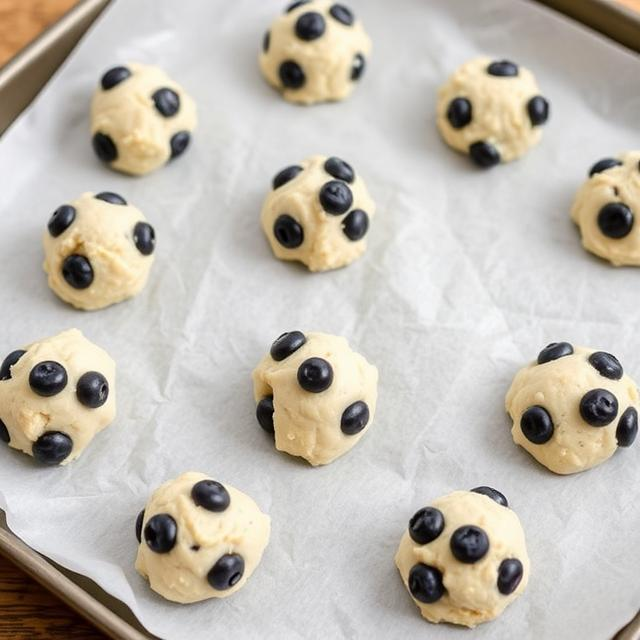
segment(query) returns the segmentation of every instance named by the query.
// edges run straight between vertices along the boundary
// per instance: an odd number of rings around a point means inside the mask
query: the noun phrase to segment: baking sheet
[[[10,527],[26,542],[59,563],[88,576],[128,604],[150,631],[165,638],[209,638],[218,631],[234,637],[395,637],[426,632],[432,637],[462,637],[462,629],[426,626],[394,570],[393,553],[410,515],[433,498],[454,489],[488,484],[504,490],[525,525],[534,572],[526,593],[497,621],[474,632],[476,637],[609,637],[636,613],[640,601],[638,529],[638,450],[622,451],[598,469],[570,478],[552,476],[512,444],[502,401],[514,371],[553,338],[605,348],[617,354],[629,372],[640,375],[634,269],[615,270],[583,253],[567,213],[573,193],[592,161],[634,145],[639,104],[637,57],[550,12],[527,3],[490,0],[480,3],[407,0],[352,3],[374,39],[375,51],[366,80],[348,103],[306,109],[285,104],[262,82],[254,59],[264,31],[281,2],[193,2],[179,6],[166,0],[140,0],[111,7],[46,90],[0,143],[0,244],[4,261],[0,276],[4,351],[75,325],[105,348],[118,361],[119,417],[76,462],[66,468],[40,469],[19,452],[4,451],[0,485]],[[260,567],[244,589],[231,599],[180,607],[155,596],[133,569],[135,516],[154,487],[188,469],[202,470],[251,494],[273,518],[273,538]],[[316,470],[276,452],[255,422],[249,373],[275,336],[292,327],[343,334],[382,371],[376,426],[348,456]],[[137,299],[100,312],[82,313],[66,307],[49,293],[41,266],[40,237],[51,210],[85,190],[115,190],[140,207],[155,225],[160,242],[150,284]],[[272,175],[281,167],[317,152],[343,156],[364,176],[379,206],[366,256],[345,270],[315,275],[273,259],[258,226],[258,211]],[[541,145],[523,161],[481,173],[441,144],[433,125],[435,88],[458,63],[483,52],[512,58],[533,69],[554,110]],[[89,97],[102,70],[129,59],[160,64],[190,90],[199,103],[201,123],[192,149],[183,159],[151,176],[136,180],[107,171],[91,155],[87,134]]]

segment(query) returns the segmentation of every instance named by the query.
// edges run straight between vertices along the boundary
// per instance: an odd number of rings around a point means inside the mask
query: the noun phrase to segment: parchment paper
[[[392,556],[410,516],[435,496],[485,483],[504,491],[525,526],[533,569],[528,590],[498,621],[478,628],[473,638],[608,638],[634,615],[640,603],[640,445],[621,451],[600,468],[568,478],[552,475],[512,442],[502,400],[516,370],[553,339],[610,349],[637,380],[640,375],[638,270],[612,268],[585,253],[567,214],[574,192],[595,160],[638,145],[640,59],[610,42],[539,6],[514,0],[352,1],[373,39],[375,51],[363,83],[347,103],[301,108],[284,103],[261,79],[255,58],[265,30],[284,0],[119,1],[103,17],[43,93],[0,143],[2,352],[76,325],[118,361],[118,417],[77,461],[64,468],[38,468],[28,456],[1,450],[0,485],[10,527],[30,545],[63,565],[88,576],[128,604],[150,631],[165,638],[467,638],[465,630],[424,623],[397,575]],[[250,494],[273,519],[273,536],[261,565],[242,592],[229,599],[179,607],[160,599],[134,571],[136,515],[156,485],[187,470],[201,470]],[[345,336],[381,370],[380,395],[375,425],[354,451],[319,470],[277,452],[255,421],[250,372],[277,334],[289,329],[317,329]],[[51,211],[86,190],[119,192],[145,212],[160,238],[149,286],[136,299],[98,312],[78,312],[58,301],[46,287],[40,239]],[[315,152],[347,158],[364,177],[379,206],[366,256],[346,269],[317,275],[274,259],[257,223],[261,204],[274,172]],[[435,89],[459,63],[481,53],[511,58],[533,69],[554,110],[540,146],[521,160],[485,173],[443,145],[434,126]],[[184,85],[199,103],[200,124],[192,147],[182,159],[141,180],[119,175],[101,166],[90,151],[88,113],[91,93],[105,68],[131,60],[159,64]]]

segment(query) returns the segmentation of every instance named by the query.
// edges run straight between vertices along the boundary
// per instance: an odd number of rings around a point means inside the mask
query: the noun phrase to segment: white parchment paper
[[[640,59],[616,45],[537,5],[511,0],[352,0],[376,46],[364,81],[347,103],[300,108],[283,102],[262,80],[255,60],[263,34],[283,0],[116,1],[37,100],[0,143],[0,300],[3,353],[75,325],[112,354],[118,365],[118,418],[73,465],[39,469],[27,455],[1,450],[0,488],[10,527],[30,545],[65,566],[86,575],[128,604],[150,631],[167,639],[252,638],[463,638],[465,630],[423,622],[395,570],[393,555],[409,516],[435,496],[485,483],[503,490],[525,525],[532,565],[530,586],[499,620],[474,631],[474,638],[608,638],[632,617],[640,603],[640,445],[621,451],[600,468],[571,477],[554,476],[512,443],[502,401],[515,371],[553,339],[610,349],[637,380],[640,375],[638,270],[612,268],[584,253],[567,212],[574,192],[595,160],[638,145]],[[154,487],[186,470],[201,470],[250,494],[273,519],[273,535],[261,565],[241,593],[227,600],[180,607],[157,597],[133,569],[135,517]],[[315,329],[343,335],[381,370],[377,424],[353,451],[328,467],[315,469],[277,452],[255,421],[250,372],[279,332]],[[86,190],[114,190],[142,209],[156,228],[159,241],[150,283],[137,299],[97,312],[78,312],[58,301],[48,289],[42,268],[41,235],[52,210]],[[344,157],[363,175],[378,205],[366,256],[345,270],[316,275],[273,258],[257,221],[272,174],[315,152]],[[434,126],[435,89],[459,63],[481,53],[510,58],[533,69],[553,109],[541,145],[521,160],[485,173],[443,145]],[[134,60],[159,64],[187,88],[198,102],[200,119],[193,146],[182,159],[151,175],[137,180],[108,171],[91,154],[88,131],[89,98],[102,72],[112,65]]]

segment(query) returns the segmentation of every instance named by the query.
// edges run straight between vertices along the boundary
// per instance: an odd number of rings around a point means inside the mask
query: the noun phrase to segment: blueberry
[[[135,531],[136,537],[139,543],[141,542],[142,534],[142,529],[145,511],[143,508],[139,513],[136,519],[135,526]]]
[[[151,225],[145,222],[138,222],[135,226],[133,232],[133,240],[136,247],[141,254],[147,256],[153,254],[155,247],[155,230]]]
[[[112,192],[100,192],[94,196],[95,198],[114,205],[126,206],[127,202],[122,196],[116,193]]]
[[[449,122],[454,129],[460,129],[468,125],[472,120],[473,114],[473,110],[471,102],[468,99],[459,97],[452,100],[448,106],[446,115]]]
[[[334,156],[327,159],[324,164],[324,170],[336,179],[351,183],[355,180],[355,173],[350,164],[343,160]]]
[[[529,408],[523,413],[520,422],[521,429],[525,437],[531,442],[535,444],[544,444],[552,438],[554,430],[552,418],[546,409],[537,405]]]
[[[282,214],[274,221],[273,232],[276,239],[284,248],[293,249],[298,247],[304,242],[304,232],[302,226],[291,216],[287,214]]]
[[[29,384],[31,388],[37,395],[45,397],[51,397],[59,393],[66,387],[68,380],[67,372],[62,365],[54,361],[43,361],[34,366],[31,370],[29,377]]]
[[[288,13],[303,5],[307,4],[311,1],[309,0],[296,0],[287,6],[285,13]]]
[[[198,482],[192,487],[191,496],[196,505],[212,512],[222,512],[226,510],[230,503],[230,497],[228,492],[222,484],[213,480],[206,479]]]
[[[207,574],[207,579],[210,585],[215,589],[220,591],[229,589],[238,583],[242,577],[244,573],[245,564],[243,558],[239,554],[234,553],[223,555]]]
[[[189,145],[191,137],[189,132],[185,131],[180,131],[173,135],[170,140],[171,158],[172,159],[182,155]]]
[[[341,4],[335,4],[330,7],[329,12],[331,16],[339,22],[347,26],[352,26],[355,20],[354,16],[351,10],[345,6]]]
[[[58,237],[68,229],[74,221],[76,216],[76,209],[70,205],[63,205],[58,207],[51,216],[48,223],[48,231],[52,237]]]
[[[152,95],[152,99],[157,110],[163,117],[169,118],[177,114],[180,108],[180,97],[175,91],[169,88],[164,87],[155,91]]]
[[[455,530],[451,537],[450,544],[450,548],[454,556],[461,562],[469,564],[475,563],[484,557],[487,553],[489,549],[489,540],[485,532],[480,528],[474,525],[465,525]]]
[[[286,60],[279,66],[279,77],[284,87],[292,89],[299,89],[306,83],[306,77],[304,71],[295,61],[290,60]]]
[[[529,100],[527,104],[527,110],[532,126],[538,126],[547,122],[550,112],[550,106],[548,101],[542,96],[535,96]]]
[[[523,564],[517,559],[513,558],[503,560],[500,565],[498,570],[497,587],[500,593],[504,595],[509,595],[515,591],[522,580],[523,574]]]
[[[489,168],[500,163],[500,154],[494,145],[481,141],[470,145],[469,150],[470,158],[479,166],[485,168]]]
[[[612,158],[604,158],[595,163],[591,168],[589,172],[589,178],[596,174],[617,166],[621,166],[623,164],[620,160]]]
[[[493,488],[486,486],[480,486],[475,488],[471,489],[472,492],[478,493],[486,496],[490,498],[500,505],[505,507],[509,506],[506,496],[499,491]]]
[[[590,364],[604,377],[613,380],[618,380],[622,378],[623,374],[623,370],[622,366],[616,357],[606,352],[598,351],[591,354],[588,359]]]
[[[320,202],[324,210],[331,215],[340,215],[349,210],[353,202],[353,196],[351,190],[344,182],[333,180],[324,184],[321,189],[319,195]]]
[[[519,71],[518,66],[514,63],[507,60],[493,61],[487,68],[487,72],[489,75],[501,77],[514,77],[518,75]]]
[[[364,73],[366,66],[366,60],[363,54],[357,53],[354,57],[351,70],[351,80],[357,81],[361,78]]]
[[[324,391],[329,388],[333,380],[333,370],[329,362],[321,358],[313,357],[304,361],[298,369],[297,378],[299,385],[305,390],[312,393],[319,393]]]
[[[606,236],[615,239],[619,239],[628,235],[632,230],[634,223],[634,216],[630,208],[626,205],[620,202],[612,202],[605,205],[600,209],[597,220],[598,225],[602,233]]]
[[[256,417],[263,430],[270,434],[274,434],[275,432],[273,417],[274,410],[273,401],[273,396],[269,396],[261,399],[258,403],[256,409]]]
[[[441,511],[433,507],[426,507],[417,511],[410,520],[408,530],[410,536],[413,541],[421,545],[427,544],[439,537],[443,530],[445,525],[444,517]]]
[[[341,430],[346,435],[355,435],[364,429],[369,422],[370,414],[367,404],[363,401],[357,401],[346,408],[343,412],[341,418]]]
[[[295,177],[303,171],[302,167],[297,165],[293,165],[287,167],[283,169],[273,178],[272,182],[272,186],[274,190],[280,187],[294,179]]]
[[[291,355],[306,343],[306,339],[303,333],[299,331],[292,331],[281,334],[273,343],[270,350],[271,357],[276,361],[282,361]]]
[[[150,518],[144,528],[144,538],[147,545],[154,553],[167,553],[171,551],[175,545],[177,540],[177,525],[173,517],[165,513],[157,514]]]
[[[268,31],[264,34],[262,46],[264,53],[268,52],[270,44],[270,32]]]
[[[15,365],[26,352],[25,350],[15,350],[8,355],[4,360],[0,366],[0,381],[7,380],[11,378],[11,367]]]
[[[297,19],[295,26],[295,33],[301,40],[308,41],[314,40],[322,36],[325,31],[326,26],[325,21],[321,14],[314,12],[306,12]]]
[[[537,362],[539,365],[567,356],[574,354],[573,346],[567,342],[554,342],[549,344],[543,349],[542,349],[538,355]]]
[[[101,85],[103,90],[108,90],[121,83],[132,75],[130,70],[124,66],[117,66],[108,70],[101,78]]]
[[[590,426],[601,427],[608,425],[614,420],[618,412],[618,403],[616,397],[608,390],[599,388],[588,391],[582,398],[580,402],[580,413],[582,417]]]
[[[369,217],[363,210],[355,209],[346,216],[342,222],[342,228],[345,235],[352,241],[357,241],[363,238],[367,233],[369,225]]]
[[[440,599],[445,593],[442,574],[437,568],[421,563],[413,566],[409,574],[408,584],[410,592],[415,599],[424,603],[433,603]]]
[[[107,379],[99,372],[91,371],[82,375],[77,382],[76,393],[79,402],[85,406],[94,409],[103,406],[107,401],[109,394],[109,385]]]
[[[616,436],[617,442],[620,447],[628,447],[632,445],[638,433],[638,415],[636,409],[630,406],[622,415],[618,423],[616,431]]]
[[[76,254],[72,254],[64,260],[62,268],[62,274],[66,282],[72,287],[76,289],[83,289],[87,288],[92,284],[94,277],[93,269],[89,261],[86,257]]]
[[[0,440],[8,444],[10,441],[10,435],[6,426],[4,422],[0,419]]]
[[[109,163],[117,159],[118,155],[117,147],[112,139],[109,135],[98,132],[92,136],[92,146],[97,157],[104,162]]]
[[[73,448],[73,441],[67,434],[56,431],[49,431],[44,433],[33,443],[32,450],[33,456],[37,462],[46,465],[55,465],[59,464],[65,460],[71,452]]]

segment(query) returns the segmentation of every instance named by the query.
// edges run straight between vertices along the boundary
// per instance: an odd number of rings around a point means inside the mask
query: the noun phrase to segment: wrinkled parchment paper
[[[261,79],[255,59],[265,29],[283,1],[120,0],[101,19],[35,103],[1,141],[0,296],[3,352],[75,325],[111,353],[118,363],[118,417],[77,461],[65,468],[39,469],[30,458],[8,449],[1,451],[0,486],[10,528],[33,547],[63,565],[88,576],[129,605],[150,631],[167,639],[254,638],[467,638],[464,630],[424,623],[401,583],[392,558],[409,516],[438,495],[486,483],[505,492],[526,528],[532,571],[529,589],[498,621],[478,628],[473,638],[608,638],[634,615],[640,602],[640,445],[621,451],[598,469],[571,477],[553,476],[512,443],[502,401],[515,371],[549,341],[562,339],[613,351],[637,380],[640,375],[638,269],[615,269],[585,253],[567,214],[573,194],[594,160],[638,145],[640,59],[614,44],[537,5],[511,0],[375,0],[352,2],[373,38],[376,50],[363,83],[347,103],[301,108],[284,103]],[[260,567],[242,592],[227,600],[180,607],[160,599],[133,570],[135,517],[157,484],[193,468],[248,492],[273,519],[273,536]],[[255,421],[250,372],[278,333],[292,329],[316,329],[344,335],[381,370],[380,394],[375,426],[353,451],[328,467],[315,469],[277,452]],[[159,248],[149,284],[137,299],[97,312],[78,312],[58,301],[46,287],[40,238],[52,209],[87,190],[119,192],[143,210],[157,230]],[[347,269],[318,275],[273,259],[257,220],[271,176],[281,168],[316,152],[346,157],[365,178],[378,205],[367,254]],[[540,146],[520,161],[484,173],[442,144],[434,126],[435,89],[458,64],[480,53],[509,57],[533,69],[554,110]],[[102,167],[89,150],[88,110],[91,93],[105,68],[131,60],[160,64],[192,93],[199,105],[200,123],[191,149],[178,162],[142,179],[123,177]]]

